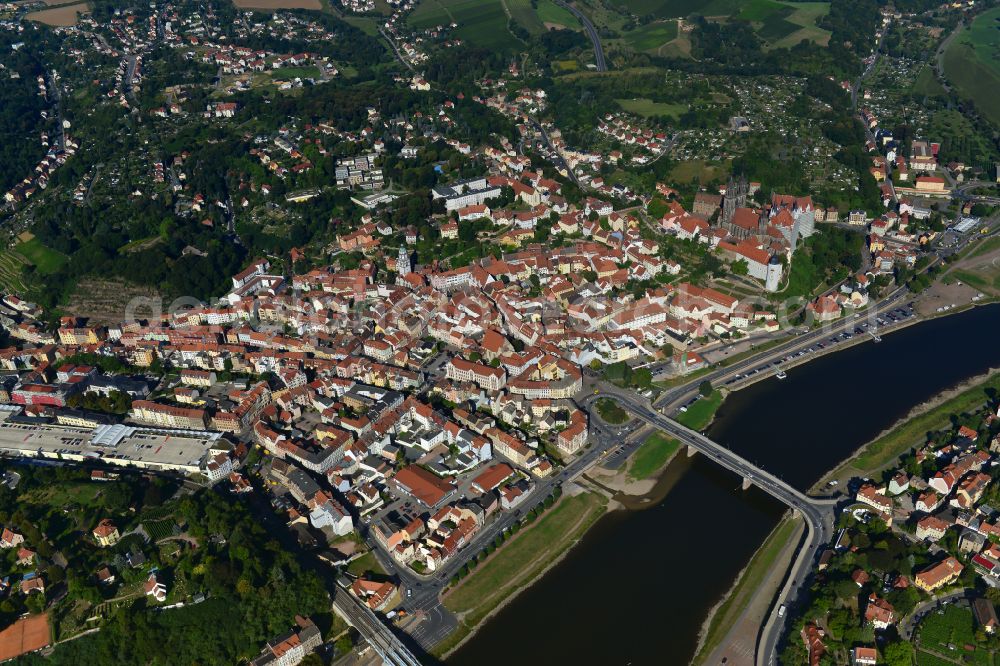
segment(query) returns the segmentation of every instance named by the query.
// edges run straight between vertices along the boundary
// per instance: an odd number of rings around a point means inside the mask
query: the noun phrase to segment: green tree
[[[699,385],[699,393],[704,397],[710,396],[713,393],[714,389],[710,381],[706,379],[702,381]]]
[[[911,644],[904,642],[895,642],[885,646],[883,650],[883,656],[886,666],[912,666],[914,657],[914,650]]]

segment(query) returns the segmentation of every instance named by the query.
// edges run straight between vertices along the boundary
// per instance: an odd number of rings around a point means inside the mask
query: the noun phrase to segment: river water
[[[562,562],[485,624],[474,638],[448,660],[448,664],[478,666],[520,664],[683,665],[692,658],[702,622],[783,514],[784,506],[757,490],[741,491],[739,479],[699,456],[689,459],[682,454],[673,461],[658,485],[649,509],[615,512],[600,520]],[[729,396],[708,434],[715,439],[803,489],[918,404],[968,378],[1000,366],[1000,304],[920,324],[884,337],[880,344],[868,343],[822,357],[789,372],[786,380],[769,379]]]

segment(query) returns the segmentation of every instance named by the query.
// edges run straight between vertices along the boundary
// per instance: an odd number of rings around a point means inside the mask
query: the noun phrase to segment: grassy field
[[[27,292],[30,285],[25,284],[22,273],[25,266],[34,265],[38,274],[43,276],[52,274],[57,270],[68,260],[66,256],[43,245],[40,241],[29,234],[24,234],[20,243],[10,249],[0,252],[0,288],[17,292],[23,295]]]
[[[319,79],[321,75],[319,67],[315,66],[303,66],[299,67],[289,67],[271,71],[271,78],[277,80],[288,80],[296,78],[308,78]]]
[[[637,51],[656,51],[666,43],[675,39],[678,34],[678,26],[675,20],[652,22],[641,26],[629,32],[624,33],[624,42]]]
[[[1000,60],[995,56],[1000,46],[1000,32],[997,28],[1000,17],[1000,8],[994,8],[980,14],[972,23],[951,41],[944,55],[944,72],[961,96],[973,100],[977,109],[994,123],[1000,123],[1000,97],[994,93],[1000,85]]]
[[[801,519],[785,517],[775,528],[755,554],[724,601],[714,613],[710,622],[704,644],[692,663],[696,665],[703,663],[716,648],[756,594],[768,574],[775,565],[782,551],[792,543],[801,526]]]
[[[994,293],[1000,291],[1000,268],[991,264],[986,272],[974,272],[967,270],[958,270],[951,274],[961,281],[986,293]]]
[[[1000,249],[1000,237],[991,237],[978,245],[974,246],[973,250],[967,254],[967,258],[973,258],[985,255]]]
[[[660,432],[656,432],[647,438],[640,448],[633,454],[628,471],[628,476],[634,480],[642,480],[651,476],[665,465],[680,447],[680,443],[676,440],[667,436]]]
[[[986,390],[1000,390],[1000,375],[996,375],[979,384],[964,391],[937,406],[897,427],[867,445],[859,455],[834,472],[837,476],[842,470],[858,476],[870,476],[890,463],[907,451],[924,443],[926,433],[936,431],[950,426],[950,415],[960,414],[977,408],[987,401]]]
[[[932,67],[929,65],[924,65],[915,79],[911,89],[912,93],[918,95],[937,96],[946,94],[946,92],[934,74]]]
[[[633,99],[617,99],[616,101],[623,110],[645,117],[660,116],[670,116],[676,119],[679,115],[687,111],[688,106],[684,104],[675,104],[660,102],[655,102],[647,98],[637,98]]]
[[[33,264],[38,272],[42,274],[50,274],[56,271],[67,261],[67,257],[61,253],[46,247],[36,237],[20,243],[13,250],[27,259],[29,263]]]
[[[545,28],[530,0],[502,0],[510,16],[533,35],[539,34],[545,30]]]
[[[1000,296],[1000,238],[990,238],[976,246],[972,246],[961,259],[950,268],[945,275],[944,279],[949,281],[958,280],[975,288],[987,296]]]
[[[376,21],[372,17],[358,16],[346,16],[343,20],[348,23],[359,29],[370,36],[376,36],[378,33],[378,26]]]
[[[44,504],[60,507],[69,504],[76,504],[88,507],[97,505],[97,496],[101,489],[100,484],[92,483],[69,483],[56,486],[51,485],[35,489],[26,494],[20,501],[25,503]]]
[[[453,17],[446,6],[450,3],[446,0],[443,2],[439,0],[425,0],[418,3],[416,7],[409,16],[407,20],[408,24],[413,28],[420,29],[432,28],[441,25],[446,25],[452,21]]]
[[[514,47],[520,43],[507,28],[508,19],[502,0],[425,0],[418,4],[408,20],[410,27],[417,29],[431,28],[440,25],[446,25],[453,21],[459,26],[455,31],[456,36],[486,48],[503,49]],[[523,0],[503,0],[515,5]],[[508,5],[513,13],[515,8]],[[525,24],[526,30],[531,28]]]
[[[496,607],[522,587],[528,585],[560,554],[576,542],[606,510],[606,498],[595,493],[585,493],[563,498],[533,523],[515,536],[445,595],[443,602],[448,609],[461,617],[460,626],[446,642],[434,648],[435,655],[444,654],[461,640]]]
[[[703,397],[691,405],[686,412],[682,413],[677,416],[677,421],[693,430],[700,431],[707,427],[713,419],[724,398],[720,390],[715,390],[707,397]]]
[[[675,165],[671,171],[671,177],[681,183],[688,183],[696,181],[701,182],[707,182],[717,178],[724,172],[728,172],[728,170],[724,165],[720,166],[710,165],[705,160],[688,160],[679,162]]]
[[[580,67],[578,62],[575,60],[558,60],[551,63],[553,69],[559,72],[574,72],[579,71]]]
[[[691,53],[692,43],[690,37],[686,34],[682,33],[675,39],[665,44],[658,50],[657,55],[670,58],[692,58]]]
[[[380,576],[385,576],[386,572],[378,562],[373,552],[369,552],[350,562],[347,569],[348,573],[358,576],[366,574],[372,574]]]
[[[582,27],[579,22],[571,12],[557,5],[551,0],[538,0],[536,12],[538,19],[544,24],[563,26],[570,29],[578,30]]]

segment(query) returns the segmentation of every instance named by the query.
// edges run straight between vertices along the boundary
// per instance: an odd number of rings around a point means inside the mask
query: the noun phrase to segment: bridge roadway
[[[334,607],[342,616],[346,618],[349,624],[359,631],[387,666],[419,666],[420,662],[400,640],[392,632],[391,628],[382,622],[367,606],[363,604],[347,591],[339,590],[334,599]]]
[[[784,619],[778,615],[780,606],[793,599],[807,579],[820,546],[831,539],[835,500],[811,498],[720,445],[666,416],[694,395],[700,382],[706,378],[718,385],[736,374],[769,363],[790,353],[857,325],[857,319],[845,319],[794,337],[789,341],[754,356],[702,376],[664,393],[654,407],[634,393],[597,379],[588,369],[586,385],[599,387],[598,393],[588,395],[579,402],[588,408],[600,397],[613,397],[643,421],[663,430],[765,491],[803,516],[807,526],[806,534],[780,593],[773,603],[768,621],[758,637],[757,666],[767,666],[775,662],[775,652],[784,627]],[[458,621],[442,604],[439,596],[451,578],[481,548],[469,547],[462,550],[435,574],[421,575],[406,567],[399,567],[369,535],[368,544],[386,571],[397,576],[406,592],[406,607],[423,618],[408,634],[423,650],[428,650],[456,629]],[[608,451],[622,444],[605,436],[552,477],[538,481],[535,491],[516,513],[506,513],[485,528],[476,539],[475,544],[488,543],[546,497],[556,486],[576,478],[602,459]],[[399,643],[388,627],[372,614],[354,624],[367,638],[370,634],[380,641],[384,635]],[[899,306],[909,293],[899,288],[864,314],[872,319]]]
[[[754,476],[749,480],[806,516],[807,532],[801,556],[794,563],[781,594],[773,604],[771,615],[758,647],[758,657],[766,654],[772,657],[783,627],[783,619],[777,616],[778,607],[792,598],[808,576],[812,559],[820,545],[829,540],[830,532],[825,521],[816,521],[816,513],[825,507],[740,458],[731,452],[653,410],[634,393],[597,379],[588,369],[586,386],[599,389],[597,394],[590,393],[579,402],[588,409],[600,397],[613,396],[627,408],[640,407],[648,416],[636,413],[641,419],[665,430],[699,450],[742,477]],[[386,571],[398,577],[406,595],[406,608],[423,619],[406,632],[422,650],[429,650],[456,629],[459,620],[441,604],[440,596],[450,579],[480,548],[471,546],[460,551],[440,570],[430,575],[422,575],[406,567],[398,567],[369,533],[368,544]],[[789,341],[744,360],[696,378],[664,393],[654,406],[665,414],[670,413],[694,395],[701,380],[707,379],[718,385],[736,374],[772,361],[845,329],[856,326],[856,320],[844,320],[794,337]],[[546,497],[558,485],[574,479],[600,461],[606,453],[622,444],[617,438],[602,434],[592,425],[592,435],[598,442],[551,477],[539,481],[534,491],[517,513],[506,513],[485,528],[476,539],[475,544],[488,543]],[[866,315],[873,320],[878,315],[899,306],[908,293],[902,288],[871,308]],[[389,632],[389,628],[376,619],[373,629]],[[827,510],[832,517],[832,504]]]
[[[781,606],[793,599],[806,582],[821,546],[831,540],[834,528],[834,509],[838,500],[812,498],[773,475],[705,436],[684,426],[670,418],[653,410],[648,402],[626,392],[605,390],[605,396],[610,395],[635,417],[671,435],[687,446],[753,484],[802,516],[807,526],[806,534],[777,598],[773,602],[768,619],[758,636],[756,655],[756,666],[768,666],[776,662],[777,646],[784,629],[785,614],[779,614]]]

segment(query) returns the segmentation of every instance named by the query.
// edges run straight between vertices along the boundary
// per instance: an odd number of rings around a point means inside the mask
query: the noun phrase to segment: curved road
[[[580,11],[576,7],[561,0],[554,0],[556,4],[568,10],[578,19],[585,29],[593,45],[595,54],[595,63],[597,71],[602,72],[608,71],[599,36],[595,27],[589,19]]]

